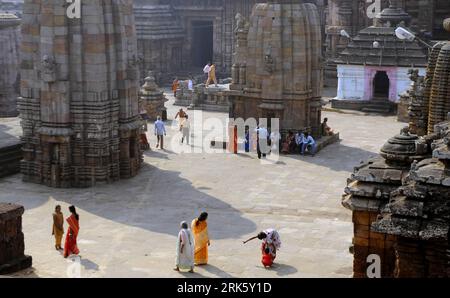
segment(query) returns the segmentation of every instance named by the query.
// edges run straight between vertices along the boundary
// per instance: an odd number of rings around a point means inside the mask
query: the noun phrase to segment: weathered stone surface
[[[26,268],[31,267],[32,260],[31,257],[24,255],[25,246],[24,243],[24,236],[22,232],[22,216],[24,212],[24,207],[14,204],[0,203],[0,274],[9,274]]]
[[[244,26],[234,34],[238,35],[232,74],[233,82],[230,88],[234,91],[230,111],[230,118],[279,118],[281,131],[296,130],[308,130],[315,136],[319,136],[321,117],[321,102],[322,72],[320,63],[321,35],[320,19],[315,5],[307,3],[283,4],[283,1],[272,1],[266,4],[259,4],[255,5],[248,27]]]
[[[416,92],[418,88],[413,88],[409,94],[412,98],[410,110],[412,114],[409,130],[402,130],[401,134],[389,140],[381,150],[381,155],[389,164],[410,165],[409,173],[407,177],[401,181],[402,185],[391,192],[388,202],[383,203],[377,213],[377,219],[371,225],[371,231],[395,237],[395,269],[392,276],[399,277],[449,277],[450,271],[449,237],[450,231],[450,206],[448,202],[450,195],[450,121],[448,108],[450,108],[450,95],[444,91],[448,86],[441,81],[447,82],[450,71],[450,53],[449,42],[434,47],[431,56],[427,74],[422,85],[423,91]],[[355,212],[365,207],[358,196],[353,206],[353,196],[368,193],[366,189],[359,191],[354,190],[358,184],[352,181],[347,188],[342,204]],[[426,131],[431,133],[421,138],[411,135],[411,131],[421,135]],[[359,267],[354,267],[356,277],[360,274]],[[419,84],[417,78],[413,83]],[[367,205],[367,210],[373,211]],[[435,123],[447,119],[445,122]],[[425,125],[428,118],[428,127]],[[387,261],[382,258],[382,263]]]
[[[144,79],[145,83],[142,87],[140,93],[140,105],[146,112],[150,120],[156,120],[158,116],[162,116],[162,114],[165,109],[164,105],[168,99],[164,96],[164,92],[160,90],[158,86],[155,81],[155,76],[154,78],[153,72],[149,72],[148,76]]]
[[[141,126],[138,108],[138,63],[132,1],[89,2],[81,1],[83,17],[78,20],[69,20],[57,0],[47,4],[46,1],[25,1],[22,26],[23,40],[21,69],[22,77],[19,105],[22,120],[24,147],[24,160],[21,166],[25,181],[40,183],[55,187],[84,187],[91,186],[99,182],[112,182],[119,179],[135,176],[142,162],[142,153],[139,146],[139,137]]]
[[[16,106],[19,88],[19,57],[20,19],[16,16],[9,13],[2,13],[0,8],[0,91],[0,117],[14,117],[18,114]]]

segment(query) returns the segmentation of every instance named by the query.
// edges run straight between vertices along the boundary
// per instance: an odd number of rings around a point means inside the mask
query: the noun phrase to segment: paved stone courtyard
[[[53,247],[51,232],[51,214],[56,204],[61,204],[66,216],[68,205],[77,205],[81,225],[79,244],[81,251],[81,277],[347,277],[352,275],[352,257],[348,251],[353,233],[350,213],[341,206],[340,201],[347,178],[355,165],[378,151],[387,138],[399,132],[404,124],[396,122],[394,117],[324,112],[331,126],[340,132],[342,141],[326,148],[314,157],[281,156],[277,164],[261,164],[255,154],[177,154],[180,147],[176,130],[168,129],[167,150],[148,151],[145,155],[145,166],[136,178],[89,189],[53,189],[43,186],[23,183],[20,175],[0,179],[0,201],[22,204],[27,208],[23,218],[26,253],[33,256],[33,268],[15,275],[29,277],[65,277],[74,270],[73,260],[65,260]],[[175,258],[175,244],[180,221],[190,221],[203,210],[208,211],[211,242],[209,265],[197,268],[195,274],[181,274],[172,270]],[[253,241],[243,246],[242,241],[268,227],[279,229],[283,243],[278,255],[276,268],[265,270],[260,263],[259,243]],[[0,127],[4,132],[16,129],[7,127],[19,122],[0,118]],[[173,119],[178,107],[173,106],[173,97],[169,96],[168,109],[169,119]],[[213,117],[225,119],[227,114],[204,112],[203,120]],[[149,136],[153,150],[156,144],[150,124]]]

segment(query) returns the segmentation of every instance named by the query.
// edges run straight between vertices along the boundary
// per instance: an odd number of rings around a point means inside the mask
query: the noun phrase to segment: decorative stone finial
[[[443,26],[446,31],[450,32],[450,18],[448,18],[444,20],[443,25]]]

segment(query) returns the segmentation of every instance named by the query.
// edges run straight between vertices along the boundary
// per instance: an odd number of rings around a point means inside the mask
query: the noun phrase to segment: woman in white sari
[[[187,222],[183,221],[181,224],[181,229],[178,235],[177,242],[176,266],[174,270],[178,271],[183,270],[187,270],[192,273],[194,272],[194,250],[195,246],[193,234],[189,229]]]

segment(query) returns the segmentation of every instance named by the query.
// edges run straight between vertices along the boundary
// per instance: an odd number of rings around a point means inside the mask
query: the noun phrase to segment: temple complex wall
[[[20,32],[20,19],[12,14],[2,13],[0,10],[0,91],[0,117],[13,117],[18,115],[17,108],[17,99],[19,92],[19,83],[20,79],[19,70],[19,54]]]

